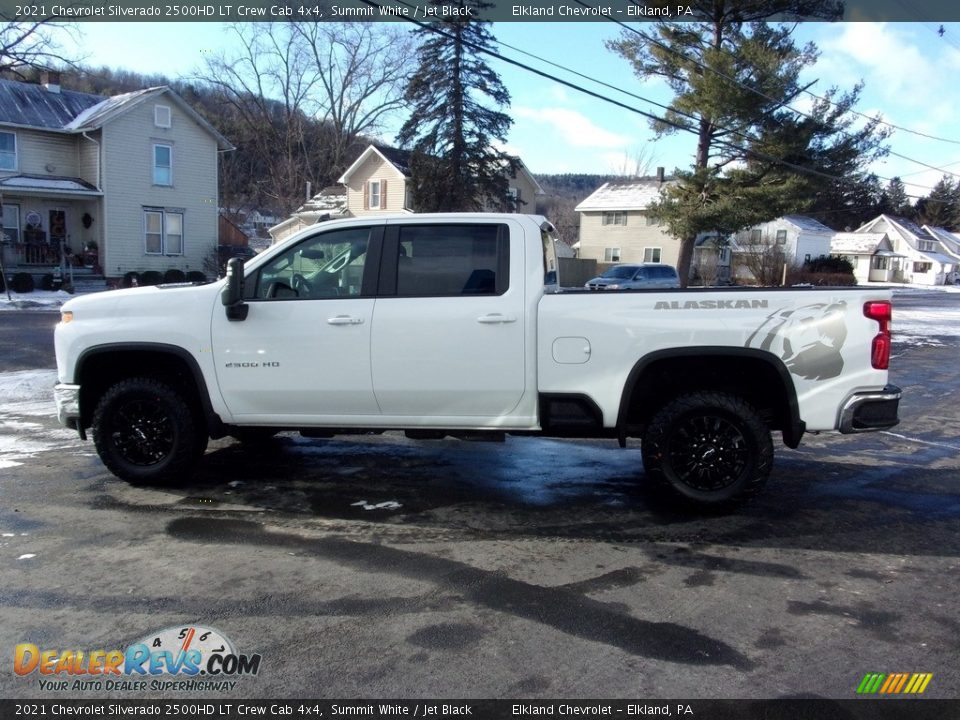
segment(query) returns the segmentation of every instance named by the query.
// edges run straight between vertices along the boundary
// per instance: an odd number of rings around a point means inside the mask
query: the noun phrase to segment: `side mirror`
[[[222,303],[225,307],[228,320],[235,321],[241,321],[246,319],[250,307],[243,301],[244,291],[244,259],[237,257],[229,260],[227,264],[227,282],[221,294]]]

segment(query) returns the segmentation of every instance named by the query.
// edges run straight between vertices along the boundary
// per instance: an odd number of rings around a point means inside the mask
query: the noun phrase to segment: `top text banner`
[[[236,0],[232,2],[155,2],[151,0],[66,0],[62,2],[24,2],[16,0],[0,0],[0,21],[30,22],[52,17],[81,22],[170,21],[256,22],[301,21],[435,22],[463,18],[500,22],[676,22],[703,20],[699,7],[713,4],[701,2],[688,3],[653,0],[533,0],[524,3],[511,0],[490,0],[478,6],[470,2],[431,3],[425,0],[338,0],[334,2],[278,2],[255,0]],[[843,21],[884,21],[941,23],[960,20],[960,3],[954,0],[846,0]],[[810,19],[795,16],[776,18],[788,21]]]

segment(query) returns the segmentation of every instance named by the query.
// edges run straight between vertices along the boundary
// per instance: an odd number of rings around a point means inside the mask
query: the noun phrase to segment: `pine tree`
[[[903,182],[900,178],[896,176],[890,179],[881,199],[881,212],[892,215],[910,218],[914,216],[914,209],[911,205]]]
[[[664,118],[651,124],[658,134],[688,131],[696,136],[695,159],[691,170],[674,172],[680,184],[668,186],[664,200],[653,209],[681,243],[678,269],[682,282],[686,283],[695,240],[700,233],[715,232],[724,235],[783,214],[814,209],[824,213],[830,195],[843,207],[851,207],[855,197],[869,192],[871,179],[865,168],[870,161],[885,154],[885,135],[876,119],[862,127],[853,123],[848,113],[859,97],[860,87],[844,94],[831,89],[805,118],[786,108],[805,88],[798,79],[802,70],[816,62],[817,50],[811,43],[798,48],[791,35],[794,26],[772,24],[765,21],[795,17],[830,20],[842,15],[842,4],[831,0],[695,0],[690,4],[697,21],[630,28],[607,47],[631,62],[638,77],[664,79],[674,94]]]
[[[948,175],[944,175],[933,188],[929,196],[918,200],[916,207],[917,218],[921,223],[936,227],[942,227],[951,231],[956,230],[960,224],[960,184]]]
[[[509,107],[510,97],[499,77],[483,59],[483,50],[493,50],[494,40],[488,29],[489,23],[469,19],[466,0],[430,0],[433,6],[452,6],[462,14],[449,14],[423,31],[427,35],[418,52],[419,68],[408,81],[405,98],[412,106],[411,115],[396,136],[400,144],[413,150],[411,161],[414,207],[422,212],[481,210],[484,206],[512,209],[508,195],[508,179],[518,168],[516,159],[492,146],[495,142],[503,143],[513,120],[497,108]],[[481,10],[490,5],[473,3],[469,6]]]

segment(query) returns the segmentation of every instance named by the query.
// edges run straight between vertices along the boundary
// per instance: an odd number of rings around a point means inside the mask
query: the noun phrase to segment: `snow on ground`
[[[56,381],[56,372],[52,370],[31,370],[0,373],[0,457],[0,470],[18,466],[39,453],[52,450],[72,449],[77,443],[76,432],[58,426],[51,428],[49,422],[37,422],[54,417],[53,385]]]
[[[5,290],[0,295],[0,311],[27,310],[38,310],[49,311],[57,309],[74,295],[62,291],[36,291],[29,293],[16,293],[11,291],[9,301]]]

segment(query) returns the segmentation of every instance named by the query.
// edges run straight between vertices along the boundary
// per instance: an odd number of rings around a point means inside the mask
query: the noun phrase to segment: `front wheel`
[[[722,507],[748,498],[758,493],[766,482],[772,467],[773,448],[769,429],[753,407],[739,396],[718,392],[700,392],[682,396],[670,402],[657,412],[646,429],[642,441],[642,456],[645,469],[653,481],[687,504],[708,508]]]
[[[98,403],[93,416],[93,438],[98,454],[106,467],[115,475],[132,483],[163,483],[183,478],[188,473],[205,450],[208,437],[181,391],[161,381],[149,378],[131,378],[117,383],[107,390]]]

